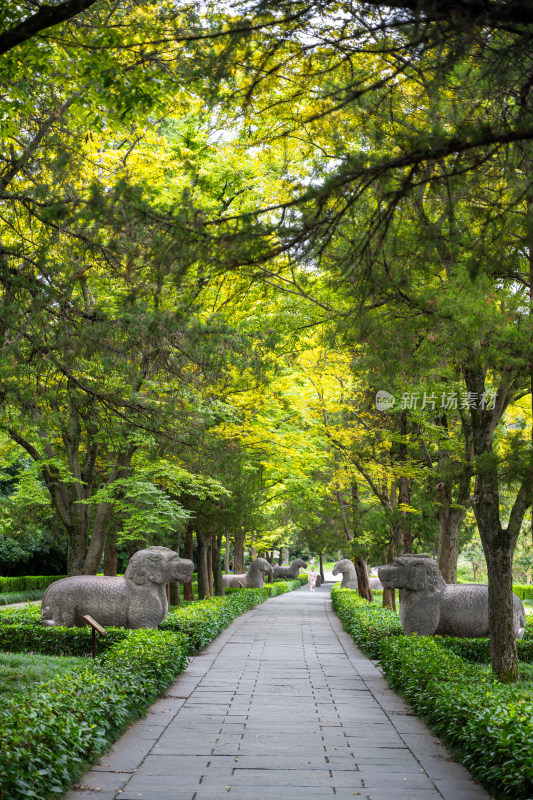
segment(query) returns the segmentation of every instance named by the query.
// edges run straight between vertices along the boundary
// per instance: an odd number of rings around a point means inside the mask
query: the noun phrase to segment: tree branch
[[[502,0],[445,0],[365,0],[365,5],[381,9],[385,8],[408,11],[429,21],[448,21],[457,25],[468,23],[478,26],[503,27],[507,28],[510,24],[530,26],[533,20],[533,5],[532,1],[515,0],[510,2]]]
[[[28,40],[43,30],[57,25],[78,15],[95,4],[99,0],[66,0],[55,6],[43,5],[36,14],[28,18],[13,28],[0,34],[0,55]]]
[[[531,504],[532,498],[532,486],[531,475],[528,475],[523,481],[521,485],[511,511],[507,529],[508,534],[514,539],[518,537],[525,514]]]

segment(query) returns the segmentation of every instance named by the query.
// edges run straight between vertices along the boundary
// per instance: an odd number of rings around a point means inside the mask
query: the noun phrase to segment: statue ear
[[[138,567],[136,571],[131,576],[131,580],[137,585],[143,585],[147,582],[147,578],[146,571],[144,567]]]
[[[441,579],[440,573],[433,563],[428,563],[426,570],[426,586],[431,592],[435,592],[441,588],[440,584],[441,582],[440,577]]]
[[[150,560],[146,568],[145,572],[147,580],[153,583],[159,584],[164,582],[164,579],[161,559],[158,557]]]

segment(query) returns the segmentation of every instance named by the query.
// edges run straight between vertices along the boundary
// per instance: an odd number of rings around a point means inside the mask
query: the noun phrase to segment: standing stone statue
[[[226,575],[222,575],[224,587],[247,588],[264,588],[264,576],[267,572],[271,576],[273,572],[273,568],[267,560],[261,557],[257,557],[250,565],[246,573],[242,574]]]
[[[191,580],[194,566],[191,560],[181,559],[177,553],[165,547],[154,546],[134,553],[123,577],[80,575],[57,580],[46,589],[41,604],[41,622],[51,626],[84,627],[83,615],[90,615],[102,626],[133,628],[157,628],[168,612],[166,584],[172,581],[186,583]]]
[[[340,573],[342,574],[341,588],[358,589],[358,580],[354,564],[350,559],[346,558],[337,562],[333,568],[332,573],[334,576]]]
[[[282,578],[287,580],[291,579],[295,579],[298,577],[300,568],[305,569],[307,563],[300,558],[293,560],[289,566],[273,566],[273,579]]]
[[[488,589],[487,585],[469,584],[446,584],[436,561],[428,554],[407,554],[395,558],[391,564],[380,567],[378,571],[379,577],[385,589],[398,588],[400,597],[400,620],[405,634],[434,635],[445,635],[466,638],[489,637],[488,602]],[[525,631],[525,612],[523,604],[517,596],[513,594],[514,633],[517,639],[521,639]]]

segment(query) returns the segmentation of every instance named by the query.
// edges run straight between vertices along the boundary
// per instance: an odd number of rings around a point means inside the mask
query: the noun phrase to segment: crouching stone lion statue
[[[442,635],[469,638],[489,636],[488,607],[488,589],[487,585],[469,584],[446,584],[435,560],[427,554],[399,556],[393,560],[392,564],[380,567],[378,573],[384,588],[389,589],[398,588],[400,592],[400,620],[405,634],[434,635]],[[514,632],[517,639],[521,639],[525,631],[525,611],[522,603],[517,596],[513,595]]]
[[[85,624],[81,618],[85,615],[90,615],[103,626],[134,628],[157,628],[168,612],[166,585],[169,581],[189,582],[193,572],[193,562],[179,557],[177,553],[165,547],[154,546],[134,553],[123,577],[83,575],[64,578],[50,585],[46,590],[41,602],[41,620],[43,624],[51,626],[81,627]]]

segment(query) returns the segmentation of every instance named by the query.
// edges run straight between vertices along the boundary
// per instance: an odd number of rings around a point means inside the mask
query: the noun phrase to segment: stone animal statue
[[[41,622],[49,626],[84,627],[82,616],[89,615],[103,626],[134,628],[157,628],[168,612],[166,584],[172,581],[186,583],[191,580],[194,566],[191,560],[180,558],[177,553],[165,547],[153,546],[135,553],[130,560],[123,577],[83,575],[63,578],[50,585],[45,591],[41,605]]]
[[[297,558],[292,561],[289,566],[273,566],[273,579],[282,578],[287,580],[291,579],[295,579],[298,577],[300,568],[304,569],[307,566],[304,560]]]
[[[398,556],[391,564],[380,567],[377,573],[385,589],[399,588],[400,598],[400,620],[405,634],[434,635],[445,635],[465,638],[484,637],[489,636],[488,605],[488,589],[487,585],[469,584],[446,584],[437,563],[430,555],[424,554]],[[517,639],[521,639],[525,631],[525,611],[522,603],[517,596],[513,595],[514,634]]]
[[[264,588],[264,578],[265,572],[272,576],[273,568],[266,559],[260,557],[251,562],[246,574],[223,575],[223,583],[224,587],[251,588]]]
[[[337,562],[333,568],[332,573],[334,576],[340,573],[342,574],[341,588],[358,589],[358,580],[354,564],[350,559],[344,558]]]
[[[374,577],[370,577],[369,580],[369,585],[371,590],[382,590],[383,586],[379,578]]]

